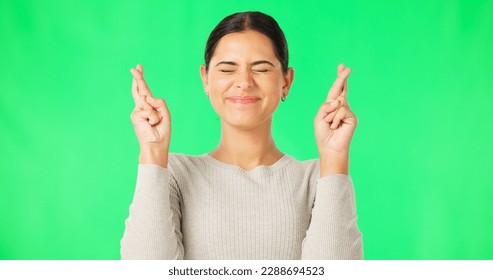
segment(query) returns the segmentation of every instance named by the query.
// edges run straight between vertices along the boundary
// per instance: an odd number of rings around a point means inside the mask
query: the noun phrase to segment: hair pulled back
[[[214,53],[216,47],[221,38],[228,34],[250,30],[253,30],[261,33],[270,38],[273,44],[275,53],[281,64],[283,73],[286,74],[288,67],[288,50],[286,38],[283,32],[276,21],[270,16],[257,11],[251,11],[247,12],[242,12],[233,14],[226,17],[215,27],[209,36],[206,44],[205,55],[205,62],[206,70],[208,71],[210,61]]]

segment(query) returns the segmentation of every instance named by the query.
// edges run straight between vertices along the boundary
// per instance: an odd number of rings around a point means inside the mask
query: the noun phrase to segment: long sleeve
[[[180,203],[180,194],[178,189],[171,178],[172,177],[169,170],[153,164],[140,164],[138,168],[137,182],[133,201],[130,207],[130,213],[125,223],[126,227],[121,243],[121,259],[183,259],[184,255],[180,222],[181,218]]]
[[[348,175],[337,174],[318,179],[314,205],[312,211],[311,221],[305,238],[302,245],[302,259],[363,259],[362,236],[356,223],[357,219],[353,186],[351,179]]]

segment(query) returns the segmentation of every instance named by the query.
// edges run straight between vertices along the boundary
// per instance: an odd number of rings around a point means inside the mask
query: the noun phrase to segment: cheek
[[[229,79],[212,75],[209,78],[209,100],[212,107],[217,114],[221,115],[222,109],[224,105],[223,104],[223,99],[225,94],[228,90],[230,86],[230,82]]]
[[[217,76],[211,75],[209,81],[210,88],[212,94],[218,93],[222,93],[233,85],[234,81],[235,80],[230,77],[221,76]]]
[[[259,77],[259,78],[255,80],[255,81],[259,88],[262,88],[263,91],[269,95],[276,96],[282,94],[282,88],[283,84],[282,81],[278,80],[279,79],[274,79],[271,77]]]

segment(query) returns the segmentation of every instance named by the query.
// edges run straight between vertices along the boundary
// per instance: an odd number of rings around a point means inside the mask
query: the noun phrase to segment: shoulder
[[[289,155],[284,156],[288,157],[291,165],[295,166],[300,169],[310,173],[313,172],[318,172],[319,170],[319,159],[318,159],[299,160]]]
[[[319,169],[320,171],[319,159],[299,160],[289,155],[284,156],[288,158],[289,162],[286,167],[287,171],[289,172],[291,176],[300,176],[304,177],[308,181],[312,182],[316,181],[319,177]]]
[[[184,187],[185,183],[195,179],[203,177],[205,173],[206,175],[207,164],[204,159],[204,156],[198,155],[190,155],[178,153],[169,153],[168,160],[168,169],[170,173],[171,177],[170,178],[172,183],[180,188]]]
[[[306,203],[312,203],[314,199],[316,192],[320,172],[319,171],[319,159],[298,160],[293,157],[289,156],[290,162],[283,171],[281,176],[285,176],[290,181],[286,184],[292,186],[293,190],[304,193],[304,197],[306,198]],[[312,205],[310,204],[310,210]]]
[[[168,168],[172,171],[183,171],[203,168],[206,164],[205,160],[203,155],[190,155],[178,153],[170,153],[168,159]]]
[[[319,171],[319,159],[310,159],[308,160],[304,160],[300,161],[300,165],[304,168],[303,169],[311,171]]]

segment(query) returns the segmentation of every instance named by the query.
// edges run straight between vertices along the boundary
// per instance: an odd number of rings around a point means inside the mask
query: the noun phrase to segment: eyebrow
[[[266,60],[259,60],[252,63],[251,62],[251,66],[255,66],[261,64],[268,64],[272,66],[273,67],[275,67],[274,64]],[[214,66],[218,67],[216,66],[223,64],[235,66],[238,66],[238,64],[232,61],[221,61]]]

